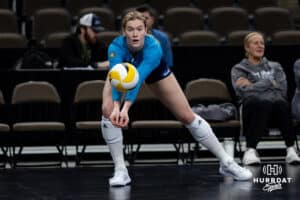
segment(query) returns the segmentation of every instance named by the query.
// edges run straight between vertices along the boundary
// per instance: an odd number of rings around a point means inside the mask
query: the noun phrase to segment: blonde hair
[[[122,21],[122,31],[124,32],[128,21],[137,20],[135,19],[140,20],[141,20],[145,26],[146,27],[147,27],[146,24],[146,19],[143,14],[137,11],[133,10],[128,12],[127,12],[123,18]]]
[[[258,35],[262,36],[263,39],[264,37],[264,35],[260,32],[254,31],[256,32],[251,32],[247,34],[244,38],[244,47],[248,46],[248,45],[250,42],[250,40],[253,36]],[[249,56],[247,52],[245,52],[246,57],[248,57]]]

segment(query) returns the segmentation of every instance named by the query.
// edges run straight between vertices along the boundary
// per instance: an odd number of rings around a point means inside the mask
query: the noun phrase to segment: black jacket
[[[84,61],[82,58],[83,50],[82,45],[79,38],[77,34],[72,34],[63,40],[62,45],[60,51],[60,67],[83,67],[91,65],[92,67],[95,63],[96,62],[103,61],[107,60],[107,54],[106,49],[104,44],[97,41],[96,43],[89,46],[91,51],[91,59],[88,61]]]

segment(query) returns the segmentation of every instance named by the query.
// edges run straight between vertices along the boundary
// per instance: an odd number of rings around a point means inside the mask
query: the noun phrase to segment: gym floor
[[[0,199],[7,200],[66,200],[128,200],[132,199],[143,200],[178,200],[210,199],[215,200],[220,199],[228,200],[241,199],[245,200],[260,199],[299,199],[300,193],[300,170],[299,166],[286,165],[283,161],[272,162],[268,161],[258,166],[253,166],[248,168],[253,172],[254,176],[252,180],[244,182],[238,181],[234,181],[228,177],[224,177],[218,173],[218,162],[203,162],[192,165],[175,165],[170,164],[166,165],[135,165],[129,167],[129,172],[133,181],[132,184],[125,187],[120,187],[110,188],[108,185],[108,179],[112,174],[112,167],[89,166],[70,168],[49,167],[47,168],[28,168],[24,167],[12,169],[4,169],[0,170]]]

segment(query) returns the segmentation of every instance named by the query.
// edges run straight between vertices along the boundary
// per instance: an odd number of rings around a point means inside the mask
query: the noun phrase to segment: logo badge
[[[266,164],[268,165],[264,165],[262,169],[263,169],[263,173],[268,176],[278,176],[282,174],[282,167],[281,165],[273,164]]]
[[[253,177],[253,183],[256,184],[263,184],[262,190],[267,192],[271,192],[275,190],[282,190],[284,184],[288,184],[292,182],[292,178],[290,177],[284,177],[283,174],[283,168],[281,165],[277,164],[267,164],[262,167],[262,177]]]
[[[110,58],[114,58],[115,56],[115,52],[111,52],[109,56]]]

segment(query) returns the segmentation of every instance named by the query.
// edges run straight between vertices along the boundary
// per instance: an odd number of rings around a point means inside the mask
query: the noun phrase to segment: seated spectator
[[[289,103],[287,100],[287,85],[286,76],[280,64],[276,62],[269,61],[265,56],[264,58],[265,44],[264,39],[262,34],[258,32],[251,32],[244,37],[244,48],[246,52],[246,58],[232,68],[231,75],[232,83],[239,100],[239,102],[242,106],[242,110],[243,128],[246,139],[246,143],[247,149],[244,154],[243,159],[244,165],[258,164],[261,162],[256,150],[256,148],[261,136],[263,136],[265,131],[269,126],[269,121],[276,125],[280,130],[285,142],[287,149],[286,162],[292,164],[300,163],[300,159],[294,147],[295,137],[293,130]]]
[[[146,19],[147,31],[147,32],[155,37],[160,43],[163,51],[163,55],[164,59],[166,62],[168,67],[172,67],[173,65],[173,55],[169,38],[166,33],[163,32],[153,27],[156,23],[156,17],[157,15],[155,10],[147,4],[144,4],[137,7],[136,10],[142,13]]]
[[[90,67],[97,68],[99,67],[108,69],[109,64],[107,60],[106,62],[107,57],[105,49],[105,45],[97,40],[97,33],[103,29],[101,26],[101,22],[98,16],[94,14],[90,13],[86,14],[79,19],[79,23],[76,30],[76,33],[69,36],[63,40],[60,55],[60,67]]]
[[[300,120],[300,59],[298,59],[294,64],[294,68],[293,66],[294,71],[296,84],[296,88],[294,96],[292,100],[292,109],[293,115],[295,119]]]

